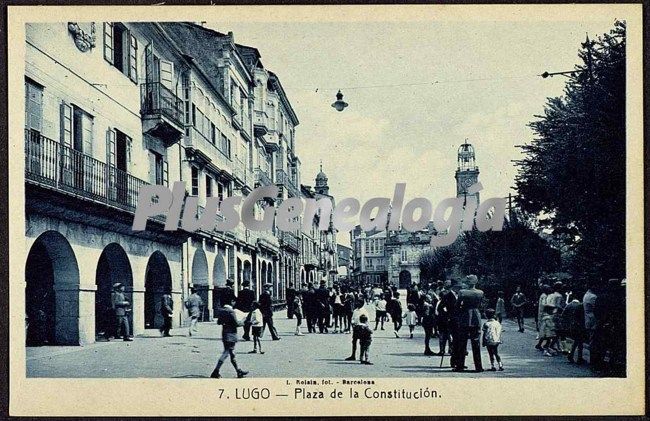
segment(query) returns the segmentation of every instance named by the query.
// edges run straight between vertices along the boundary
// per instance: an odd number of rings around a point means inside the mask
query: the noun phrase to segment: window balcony
[[[255,110],[254,113],[254,120],[253,122],[254,126],[254,130],[255,136],[262,136],[268,133],[269,129],[268,124],[268,117],[266,113],[267,112]]]
[[[290,197],[300,197],[300,192],[290,179],[285,171],[281,169],[276,169],[276,185],[281,186],[286,189]]]
[[[280,236],[281,246],[285,247],[292,250],[296,252],[300,252],[299,244],[297,236],[294,233],[286,231],[280,231]]]
[[[143,121],[143,131],[162,140],[167,147],[179,141],[184,131],[184,125],[183,102],[180,98],[160,82],[150,82],[141,84],[141,114]]]
[[[247,175],[246,165],[243,161],[236,157],[233,162],[232,173],[242,186],[247,186]]]
[[[270,177],[267,172],[263,169],[259,167],[255,169],[255,187],[262,186],[267,186],[272,185],[272,181]]]
[[[219,173],[232,174],[232,161],[219,147],[206,137],[195,127],[189,127],[189,135],[185,136],[185,145],[189,156],[203,164],[211,164],[213,171]]]
[[[25,176],[26,182],[63,192],[81,199],[104,204],[133,213],[136,211],[139,189],[148,183],[113,166],[108,165],[92,157],[51,139],[45,137],[34,131],[25,130]],[[164,222],[165,217],[154,217],[153,219]]]

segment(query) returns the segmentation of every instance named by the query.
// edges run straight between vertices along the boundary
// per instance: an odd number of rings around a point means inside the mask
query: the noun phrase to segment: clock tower
[[[479,192],[468,194],[467,189],[478,182],[479,169],[476,165],[475,160],[475,152],[473,146],[466,141],[458,148],[458,166],[455,175],[457,190],[457,197],[464,199],[464,203],[466,203],[468,197],[475,197],[477,205],[479,202]]]

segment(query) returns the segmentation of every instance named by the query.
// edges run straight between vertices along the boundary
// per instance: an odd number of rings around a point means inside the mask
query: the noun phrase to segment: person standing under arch
[[[170,331],[172,327],[173,309],[173,300],[171,294],[171,288],[166,287],[163,295],[161,298],[161,312],[163,319],[163,324],[160,330],[163,337],[171,337]]]
[[[116,283],[112,286],[114,290],[111,295],[111,304],[116,320],[116,338],[123,337],[123,341],[131,341],[129,327],[129,322],[126,314],[129,310],[128,308],[130,303],[126,300],[124,294],[125,288],[122,283]]]

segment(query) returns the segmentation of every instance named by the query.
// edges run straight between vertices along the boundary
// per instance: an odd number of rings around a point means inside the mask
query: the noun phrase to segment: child
[[[261,343],[260,339],[262,335],[263,321],[263,317],[260,308],[259,302],[255,301],[252,304],[252,310],[250,314],[250,320],[253,338],[254,349],[248,353],[258,353],[257,348],[259,344],[259,353],[263,354]]]
[[[303,310],[302,299],[300,294],[296,294],[293,301],[293,313],[296,317],[296,327],[295,336],[303,336],[301,331],[301,327],[303,316]]]
[[[414,304],[409,304],[407,307],[407,312],[404,316],[409,327],[410,337],[410,339],[413,339],[413,335],[414,329],[417,323],[418,319],[417,313],[416,313]]]
[[[362,314],[359,319],[359,324],[355,327],[358,331],[358,335],[360,343],[360,363],[367,365],[373,365],[368,359],[369,348],[371,344],[372,340],[372,332],[371,328],[367,325],[368,319],[367,315]]]
[[[346,361],[353,361],[356,359],[356,355],[357,341],[360,341],[359,334],[360,332],[359,327],[361,323],[361,318],[365,316],[366,323],[368,319],[368,313],[364,306],[365,302],[361,296],[355,303],[355,309],[353,313],[351,324],[352,324],[352,353],[350,357],[346,358]]]
[[[500,322],[495,319],[495,309],[487,309],[485,313],[488,320],[484,323],[482,328],[483,338],[483,344],[487,349],[489,355],[491,366],[490,371],[496,371],[494,364],[495,358],[499,367],[499,371],[504,371],[501,359],[498,352],[498,346],[502,343],[501,338],[502,328]]]
[[[380,296],[375,303],[376,314],[375,319],[375,326],[374,330],[376,330],[380,322],[381,324],[381,330],[384,330],[384,322],[386,318],[386,313],[387,315],[386,308],[387,302],[383,296]]]
[[[551,350],[551,345],[555,342],[556,336],[554,317],[555,306],[545,305],[544,308],[544,313],[541,320],[540,325],[540,342],[544,343],[543,347],[544,351],[544,356],[552,356],[556,353]]]

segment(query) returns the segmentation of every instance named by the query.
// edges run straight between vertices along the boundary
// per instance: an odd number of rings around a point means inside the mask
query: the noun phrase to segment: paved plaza
[[[534,349],[536,333],[532,327],[533,320],[526,321],[529,327],[524,333],[519,333],[513,320],[504,321],[503,343],[499,349],[506,369],[502,372],[466,373],[452,373],[447,356],[441,368],[439,356],[424,356],[424,331],[417,326],[413,340],[408,338],[408,326],[402,327],[400,339],[394,336],[391,324],[386,324],[384,329],[374,332],[370,358],[374,365],[370,366],[344,360],[351,352],[351,334],[308,334],[300,337],[294,335],[295,320],[286,319],[286,312],[277,312],[275,318],[281,341],[272,341],[267,332],[262,340],[265,354],[248,354],[252,349],[252,342],[238,342],[236,350],[239,365],[250,372],[249,377],[287,377],[291,378],[312,377],[427,377],[431,376],[456,377],[582,377],[593,376],[588,367],[570,364],[564,356],[546,357]],[[221,327],[214,322],[199,324],[199,333],[189,338],[187,328],[174,329],[171,337],[161,338],[157,330],[152,330],[130,342],[118,340],[97,343],[83,347],[27,347],[27,377],[131,378],[200,378],[209,376],[222,350]],[[228,360],[222,370],[223,377],[234,377],[234,371]],[[482,348],[484,368],[490,368],[487,352]],[[435,338],[432,343],[433,352],[438,351],[438,342]],[[473,370],[473,365],[470,352],[466,364]],[[372,320],[375,312],[368,306]]]

